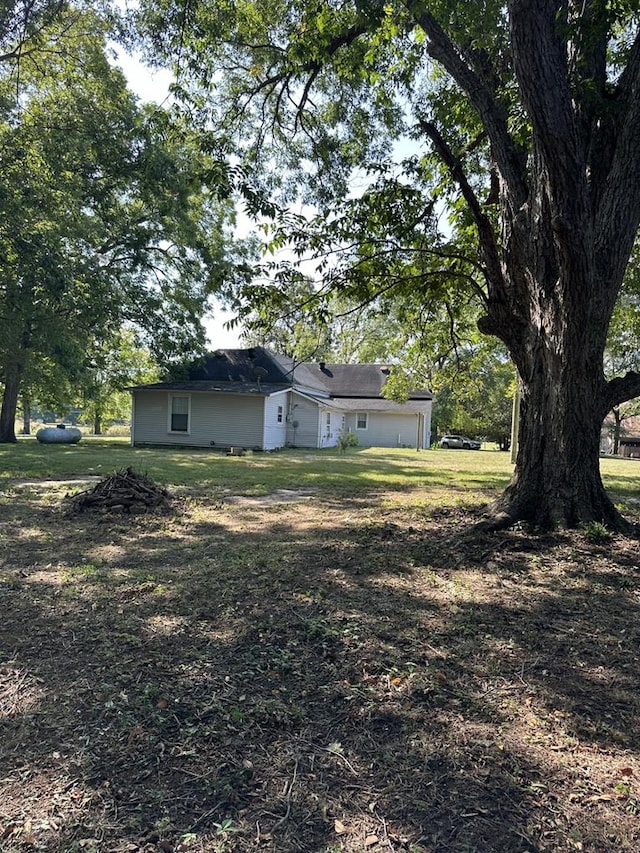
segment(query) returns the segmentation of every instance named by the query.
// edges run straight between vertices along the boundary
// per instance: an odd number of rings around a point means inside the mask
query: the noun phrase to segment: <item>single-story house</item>
[[[260,347],[255,348],[219,350],[209,354],[189,368],[185,379],[132,387],[132,445],[172,445],[202,447],[228,447],[274,450],[285,446],[319,448],[335,446],[341,434],[352,431],[362,446],[427,448],[430,439],[432,395],[428,390],[417,390],[401,403],[384,398],[382,392],[392,367],[376,364],[353,364],[299,363]]]

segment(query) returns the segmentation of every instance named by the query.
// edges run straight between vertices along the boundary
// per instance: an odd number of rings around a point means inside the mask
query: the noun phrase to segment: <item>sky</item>
[[[118,46],[114,46],[117,57],[116,63],[126,75],[130,89],[144,101],[161,104],[169,95],[169,87],[172,78],[170,72],[166,70],[151,70],[136,57],[125,53]],[[212,349],[238,348],[242,346],[239,336],[241,329],[236,328],[231,330],[225,328],[224,324],[234,316],[216,302],[211,315],[204,318],[204,323],[207,334],[208,342]]]

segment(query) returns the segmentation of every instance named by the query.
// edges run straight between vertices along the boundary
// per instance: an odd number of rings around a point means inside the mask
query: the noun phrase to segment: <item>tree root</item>
[[[543,511],[539,506],[531,508],[516,499],[505,494],[491,507],[486,517],[473,526],[473,530],[481,533],[496,532],[511,528],[518,524],[525,524],[542,533],[566,529],[575,529],[595,524],[600,524],[609,531],[617,533],[632,539],[640,539],[640,525],[632,522],[622,516],[612,503],[607,498],[599,513],[578,513],[574,507]]]

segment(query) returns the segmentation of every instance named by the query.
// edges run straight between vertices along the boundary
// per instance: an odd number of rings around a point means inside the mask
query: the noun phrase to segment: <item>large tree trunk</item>
[[[2,406],[0,412],[0,443],[9,443],[16,442],[15,424],[20,387],[23,371],[23,365],[20,359],[14,357],[5,367],[4,375],[5,379]]]
[[[482,267],[487,281],[486,312],[479,325],[481,331],[499,337],[507,346],[520,376],[522,395],[518,449],[513,479],[498,504],[500,524],[526,520],[545,527],[570,526],[596,521],[619,528],[624,524],[605,492],[599,473],[600,428],[610,406],[632,387],[613,389],[604,380],[603,357],[608,327],[640,219],[640,196],[635,185],[638,169],[636,112],[629,110],[629,121],[619,124],[618,147],[606,148],[599,123],[587,109],[577,111],[567,72],[567,51],[558,25],[557,4],[547,0],[534,5],[526,0],[508,0],[514,68],[531,126],[530,143],[525,153],[509,134],[506,117],[482,71],[477,76],[462,65],[438,23],[424,11],[419,20],[430,38],[430,55],[442,62],[468,93],[488,132],[498,189],[501,231],[498,239],[494,220],[480,201],[444,138],[430,122],[421,123],[460,188],[478,229]]]
[[[538,353],[539,369],[522,386],[518,448],[514,473],[511,482],[496,506],[504,521],[525,520],[543,528],[574,527],[581,523],[600,522],[609,527],[620,528],[625,525],[605,491],[600,474],[600,431],[602,420],[599,401],[603,395],[597,376],[581,375],[575,365],[563,364],[543,350]]]
[[[94,434],[98,436],[102,434],[102,419],[101,412],[97,409],[94,416]]]
[[[530,212],[505,233],[505,248],[509,262],[511,289],[524,295],[517,312],[506,311],[501,300],[490,301],[484,325],[506,342],[519,372],[521,388],[520,418],[516,464],[511,483],[497,505],[500,524],[526,520],[544,528],[575,527],[582,523],[598,522],[619,530],[627,527],[605,491],[600,474],[600,437],[603,420],[610,407],[609,389],[603,373],[603,357],[609,321],[619,283],[600,278],[591,238],[592,224],[585,215],[575,228],[555,227],[539,212],[549,204],[542,192],[530,206]],[[538,175],[540,187],[544,185],[544,176]]]
[[[481,329],[497,335],[508,347],[518,371],[522,390],[516,464],[512,481],[497,505],[502,523],[526,520],[545,528],[576,526],[595,521],[617,529],[626,525],[606,493],[600,475],[600,434],[604,417],[611,407],[611,394],[604,376],[603,359],[609,323],[625,267],[613,272],[615,250],[601,238],[583,187],[569,193],[560,177],[550,181],[550,169],[540,152],[531,159],[529,196],[516,217],[503,216],[503,266],[496,287],[492,287]],[[559,188],[554,198],[550,196],[550,182]],[[506,192],[502,203],[508,206],[509,198]]]
[[[635,186],[638,167],[637,149],[629,141],[637,136],[637,115],[632,108],[617,130],[617,148],[607,148],[614,130],[606,110],[599,122],[586,102],[577,106],[568,83],[567,58],[554,3],[531,4],[523,0],[509,0],[514,66],[532,126],[526,191],[507,177],[502,184],[502,272],[489,290],[488,325],[508,346],[520,375],[522,394],[518,450],[513,478],[499,504],[508,520],[529,520],[544,527],[569,526],[597,521],[615,529],[627,527],[604,490],[600,474],[600,433],[606,412],[638,383],[638,376],[606,383],[603,370],[603,358],[609,324],[640,219],[640,197]],[[584,62],[595,63],[590,73],[603,77],[602,57],[586,51]],[[622,83],[619,93],[621,102],[628,96]]]

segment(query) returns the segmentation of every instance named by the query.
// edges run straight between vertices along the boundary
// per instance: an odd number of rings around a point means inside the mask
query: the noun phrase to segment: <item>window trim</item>
[[[284,422],[284,407],[283,405],[279,405],[277,406],[276,415],[276,419],[278,424],[280,424]]]
[[[168,396],[168,415],[167,430],[169,434],[176,435],[191,435],[191,394],[180,393],[170,394]],[[176,429],[172,428],[173,408],[173,399],[187,399],[187,430]]]
[[[363,431],[368,430],[369,417],[369,413],[365,411],[357,411],[356,414],[356,423],[355,421],[356,430]],[[361,427],[359,424],[361,417],[364,417],[365,425]]]

